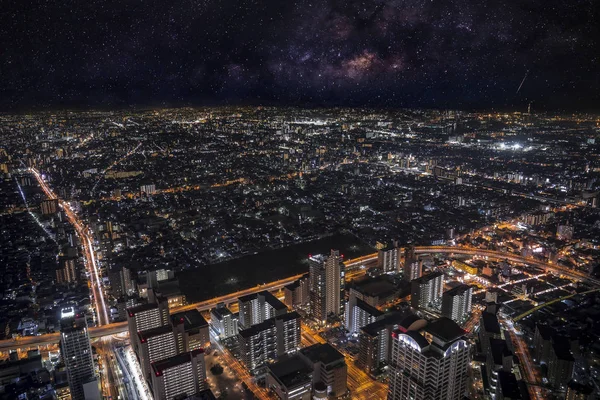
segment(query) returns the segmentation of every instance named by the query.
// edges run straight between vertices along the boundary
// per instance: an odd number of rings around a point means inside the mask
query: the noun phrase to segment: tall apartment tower
[[[157,302],[153,302],[132,307],[127,309],[127,318],[130,338],[132,347],[135,352],[139,354],[139,347],[140,345],[138,333],[139,332],[169,324],[169,312],[167,302],[159,298]]]
[[[467,391],[468,369],[470,361],[470,345],[464,336],[465,332],[452,320],[442,317],[427,326],[419,332],[409,330],[405,332],[397,329],[392,335],[392,349],[388,400],[434,399],[439,400],[462,400]]]
[[[411,305],[413,308],[428,309],[434,309],[436,310],[440,308],[441,304],[443,289],[443,273],[438,271],[439,272],[434,272],[411,281]]]
[[[323,323],[326,321],[329,316],[336,316],[343,315],[343,296],[345,284],[345,272],[342,258],[337,250],[331,250],[330,256],[318,255],[309,257],[309,280],[311,307],[311,312],[314,318]]]
[[[62,357],[67,369],[67,376],[72,400],[83,400],[86,398],[84,394],[84,385],[88,383],[93,389],[93,383],[96,379],[88,330],[85,318],[65,318],[61,320],[61,329],[60,342]]]
[[[383,273],[396,273],[400,271],[401,259],[401,248],[398,247],[398,242],[394,240],[391,244],[382,249],[378,250],[378,267],[382,269]]]
[[[274,295],[267,291],[260,292],[238,298],[239,318],[239,322],[240,326],[246,329],[256,324],[259,324],[273,317],[287,313],[287,306],[275,297]]]
[[[184,399],[193,396],[206,388],[206,372],[204,356],[204,350],[199,349],[180,354],[151,364],[152,369],[151,380],[154,398],[159,399],[171,400],[176,399]]]
[[[461,322],[471,314],[472,308],[472,286],[462,284],[443,293],[442,298],[442,315],[451,319],[456,322]]]
[[[408,282],[410,282],[421,277],[422,275],[422,264],[416,255],[413,246],[406,248],[404,258],[403,279]]]
[[[203,346],[209,344],[208,325],[197,309],[179,313],[170,316],[166,298],[155,293],[153,289],[148,289],[148,295],[149,303],[132,307],[127,310],[130,338],[133,349],[140,363],[141,369],[146,380],[151,383],[151,388],[155,399],[173,400],[193,396],[206,388],[206,377]]]

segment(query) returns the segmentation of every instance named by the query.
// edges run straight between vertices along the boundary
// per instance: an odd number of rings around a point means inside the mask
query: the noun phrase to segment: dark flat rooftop
[[[485,331],[490,333],[499,334],[501,333],[500,326],[497,316],[494,314],[486,312],[482,313],[483,324]]]
[[[452,296],[461,295],[467,291],[471,288],[471,286],[463,284],[461,284],[445,292],[444,295],[448,296]]]
[[[307,358],[313,362],[321,362],[326,365],[332,363],[342,361],[346,361],[343,355],[331,345],[327,343],[324,344],[317,344],[301,349],[300,352]]]
[[[171,320],[173,324],[177,324],[184,323],[184,329],[186,330],[198,328],[208,326],[207,322],[200,312],[196,309],[191,310],[178,313],[171,315]]]
[[[397,312],[385,316],[385,317],[380,320],[376,321],[361,328],[363,332],[372,336],[376,336],[381,329],[388,325],[396,325],[401,323],[405,318],[405,313]]]
[[[268,366],[270,374],[276,377],[286,388],[290,388],[299,384],[312,380],[312,374],[313,370],[297,355],[284,359]]]
[[[170,325],[163,325],[165,326],[161,326],[154,328],[148,329],[143,331],[139,331],[138,334],[139,337],[142,342],[147,339],[153,337],[161,335],[167,333],[172,332],[172,329]]]
[[[465,331],[455,322],[449,318],[445,317],[441,317],[428,324],[425,328],[426,331],[432,334],[432,335],[441,339],[445,342],[450,342],[455,340],[465,335]]]
[[[159,374],[166,369],[168,369],[185,363],[190,362],[193,356],[199,353],[203,353],[205,351],[201,350],[195,350],[191,352],[182,353],[159,361],[154,362],[151,364],[154,371]]]

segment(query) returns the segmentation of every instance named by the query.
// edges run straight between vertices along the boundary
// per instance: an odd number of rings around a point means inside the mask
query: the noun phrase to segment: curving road
[[[538,266],[547,270],[587,281],[600,287],[599,281],[579,272],[562,267],[555,264],[551,264],[530,258],[504,252],[463,247],[439,246],[422,246],[415,248],[415,253],[419,254],[430,253],[437,253],[475,255],[533,265]],[[294,276],[239,291],[200,302],[172,309],[171,312],[177,312],[194,309],[205,311],[212,309],[220,302],[229,303],[236,301],[238,297],[256,293],[263,290],[273,291],[280,289],[304,275],[300,274]],[[59,338],[58,333],[39,336],[19,338],[18,340],[6,340],[0,341],[0,351],[5,351],[42,345],[57,343]],[[127,322],[120,322],[89,328],[90,338],[96,338],[123,332],[127,330]],[[350,269],[377,259],[377,252],[359,258],[346,261],[345,266]],[[366,270],[358,269],[350,272],[352,277],[357,277],[365,274]]]

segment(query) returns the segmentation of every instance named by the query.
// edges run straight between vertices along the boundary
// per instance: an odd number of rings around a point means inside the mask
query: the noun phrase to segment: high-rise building
[[[285,294],[284,302],[287,307],[292,309],[296,309],[298,308],[302,309],[308,307],[310,303],[309,291],[309,274],[305,274],[305,275],[292,283],[284,287],[284,296]]]
[[[239,323],[241,328],[248,328],[253,325],[261,323],[276,316],[285,314],[288,311],[286,305],[279,300],[268,291],[263,291],[261,292],[241,297],[238,299],[239,313]]]
[[[207,387],[206,380],[206,371],[203,350],[193,350],[193,351],[180,354],[152,363],[152,372],[151,376],[152,390],[154,399],[174,400],[180,398],[186,398],[186,396],[192,396],[202,391]]]
[[[300,315],[296,312],[292,312],[285,314],[276,316],[261,323],[253,325],[249,328],[239,331],[238,336],[241,359],[248,369],[255,370],[285,354],[293,354],[298,350],[301,341],[300,328]]]
[[[178,353],[181,353],[198,349],[202,349],[210,346],[209,325],[202,315],[197,309],[193,309],[171,315],[171,321],[175,335]]]
[[[403,279],[408,282],[421,277],[422,275],[422,263],[415,254],[414,247],[410,246],[411,247],[406,248],[404,258]]]
[[[571,344],[569,339],[563,336],[555,335],[552,341],[552,348],[550,352],[550,356],[548,362],[548,380],[551,385],[561,390],[566,389],[566,385],[572,379],[575,360],[571,348]]]
[[[376,308],[368,304],[359,298],[357,298],[351,294],[351,296],[346,306],[346,329],[351,333],[358,333],[359,329],[378,320],[383,317],[384,313]]]
[[[266,381],[267,388],[274,391],[280,400],[310,400],[313,384],[313,369],[308,366],[298,355],[295,355],[281,360],[268,366]]]
[[[72,400],[84,400],[84,384],[96,379],[92,354],[87,325],[84,318],[69,317],[61,320],[61,328],[60,343],[62,358],[67,370],[67,376]]]
[[[345,308],[345,322],[346,328],[352,333],[357,333],[360,328],[380,318],[384,314],[375,308],[379,307],[397,297],[398,291],[397,287],[389,279],[389,277],[384,275],[374,278],[366,279],[353,285],[349,290],[348,301]]]
[[[134,293],[134,283],[131,277],[131,272],[129,268],[125,267],[114,267],[108,270],[108,276],[110,283],[112,296],[118,299],[124,296],[130,295]]]
[[[400,271],[401,261],[401,248],[399,248],[396,240],[393,243],[385,247],[378,250],[378,267],[385,273],[397,273]]]
[[[382,367],[388,364],[391,353],[391,333],[397,329],[401,329],[404,331],[419,329],[423,327],[426,321],[421,319],[414,315],[407,316],[406,313],[399,312],[390,314],[379,320],[361,328],[359,335],[359,356],[357,364],[371,374],[375,374]]]
[[[318,255],[309,257],[309,278],[311,309],[311,313],[315,319],[322,323],[326,321],[328,317],[343,315],[344,311],[343,306],[343,295],[345,287],[345,272],[342,258],[337,250],[332,250],[329,256]]]
[[[424,309],[430,309],[439,310],[441,304],[443,288],[443,273],[438,271],[439,272],[434,272],[411,281],[411,306],[415,308]]]
[[[253,371],[273,360],[277,359],[277,348],[276,327],[273,320],[268,320],[245,329],[239,331],[238,336],[239,347],[240,353],[240,357],[244,365],[251,371]]]
[[[167,302],[160,298],[156,298],[157,302],[154,302],[143,304],[133,307],[127,309],[127,317],[130,341],[133,349],[137,355],[139,352],[139,338],[137,333],[139,332],[169,324],[169,314]]]
[[[211,321],[210,323],[211,327],[221,340],[237,336],[239,328],[238,325],[238,316],[234,314],[226,307],[224,303],[219,303],[215,308],[211,310]]]
[[[332,397],[339,397],[347,393],[347,366],[344,355],[326,342],[325,344],[317,344],[301,349],[298,354],[313,371],[313,385],[316,392],[321,390],[317,390],[319,385],[324,386],[324,391]]]
[[[451,319],[456,322],[462,322],[471,314],[472,308],[472,286],[462,284],[443,293],[442,298],[442,315]]]
[[[151,363],[171,357],[178,354],[174,332],[170,325],[165,325],[138,332],[139,348],[139,352],[137,353],[142,371],[146,379],[149,379],[152,372]]]
[[[466,395],[468,374],[467,370],[470,362],[470,345],[464,336],[465,332],[452,320],[444,317],[434,321],[419,332],[411,330],[404,332],[397,330],[392,334],[392,351],[390,367],[388,400],[432,399],[441,400],[460,400]]]

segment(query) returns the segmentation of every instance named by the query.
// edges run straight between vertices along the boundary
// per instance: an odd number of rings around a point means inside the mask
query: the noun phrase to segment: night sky
[[[3,1],[0,13],[0,110],[25,110],[29,108],[154,106],[167,105],[257,104],[274,105],[476,108],[524,109],[531,100],[534,109],[600,110],[600,1],[596,0],[344,0],[40,0]]]

